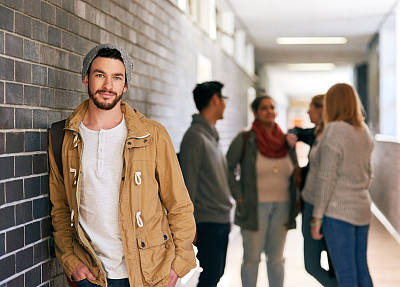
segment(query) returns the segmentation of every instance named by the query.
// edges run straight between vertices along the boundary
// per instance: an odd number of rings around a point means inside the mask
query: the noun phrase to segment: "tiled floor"
[[[391,287],[400,286],[400,245],[388,232],[378,220],[374,216],[371,226],[369,237],[368,257],[370,270],[375,287]],[[285,287],[316,287],[321,286],[318,282],[305,271],[303,261],[302,249],[303,241],[300,229],[301,223],[300,221],[296,230],[289,231],[285,250],[286,264]],[[240,266],[242,255],[242,241],[238,226],[231,231],[230,242],[228,248],[227,263],[224,275],[217,287],[241,287],[240,272]],[[260,264],[257,287],[268,287],[265,262]]]

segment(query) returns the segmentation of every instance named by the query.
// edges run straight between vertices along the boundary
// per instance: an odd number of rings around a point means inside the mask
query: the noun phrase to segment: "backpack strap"
[[[50,140],[52,145],[53,151],[53,155],[55,159],[57,167],[59,171],[62,178],[63,178],[62,157],[62,146],[65,133],[64,129],[66,120],[65,119],[60,121],[52,123],[50,130],[51,132],[51,136]],[[67,280],[69,286],[72,287],[77,287],[77,285],[75,281],[71,281],[69,277],[68,277],[66,273],[64,273]]]
[[[62,178],[63,178],[62,157],[62,146],[65,132],[64,131],[65,123],[65,119],[54,123],[53,122],[50,129],[51,131],[51,138],[50,138],[53,150],[53,155],[55,159],[57,167],[59,171]]]

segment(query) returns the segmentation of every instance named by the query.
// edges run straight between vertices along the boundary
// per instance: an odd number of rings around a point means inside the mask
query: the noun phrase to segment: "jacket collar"
[[[124,115],[128,130],[128,138],[142,138],[149,137],[150,134],[143,121],[144,115],[135,109],[133,109],[125,102],[121,101],[121,109]],[[68,118],[66,122],[66,126],[65,129],[73,130],[79,132],[79,126],[88,108],[89,104],[89,100],[86,100],[80,104]]]
[[[199,126],[205,131],[209,134],[217,140],[215,141],[219,141],[219,136],[217,131],[215,127],[212,126],[208,120],[201,115],[199,114],[193,114],[192,119],[193,117],[192,124],[192,125],[196,125]]]

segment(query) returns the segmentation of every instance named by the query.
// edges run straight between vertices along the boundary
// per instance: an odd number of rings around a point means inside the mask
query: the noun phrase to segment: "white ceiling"
[[[268,62],[273,63],[290,62],[334,62],[338,64],[346,64],[364,61],[366,58],[368,45],[388,15],[394,8],[399,0],[225,0],[233,11],[238,21],[246,31],[249,39],[255,46],[257,64]],[[323,45],[311,46],[307,45],[283,46],[275,43],[276,37],[286,37],[289,36],[345,36],[350,40],[344,45]]]
[[[248,41],[255,46],[255,60],[258,68],[264,65],[268,67],[269,92],[279,97],[283,96],[300,101],[319,93],[325,93],[330,86],[339,81],[352,83],[352,65],[367,61],[368,46],[386,19],[396,7],[399,0],[216,0],[224,9],[228,9],[234,12],[236,19],[236,29],[245,29]],[[344,36],[348,38],[348,43],[344,45],[278,45],[275,41],[277,37],[292,37],[295,36]],[[285,69],[287,63],[303,63],[306,62],[333,62],[338,66],[333,72],[293,72]]]

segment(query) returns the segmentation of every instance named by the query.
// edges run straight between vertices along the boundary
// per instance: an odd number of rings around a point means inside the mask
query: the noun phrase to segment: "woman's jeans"
[[[287,232],[287,226],[289,218],[290,202],[268,202],[258,204],[258,230],[256,231],[241,229],[244,250],[243,259],[241,270],[242,286],[251,287],[255,287],[257,283],[258,269],[261,253],[264,252],[266,257],[268,278],[270,287],[282,287],[284,279],[284,259],[283,254]]]
[[[304,262],[306,271],[316,279],[320,282],[320,284],[326,287],[334,287],[338,285],[336,278],[330,276],[330,272],[321,267],[321,252],[327,249],[326,248],[325,237],[320,240],[314,240],[311,236],[311,230],[310,223],[313,218],[313,205],[303,201],[302,220],[302,231],[304,239]]]
[[[107,281],[108,287],[130,287],[129,283],[129,279],[125,278],[126,279],[107,279]],[[92,287],[101,286],[91,283],[89,280],[85,279],[77,282],[76,282],[78,287]]]
[[[335,269],[338,282],[340,287],[372,287],[373,285],[369,272],[367,262],[367,244],[369,225],[361,226],[352,225],[352,224],[325,216],[323,219],[323,226],[324,234],[328,249]]]

